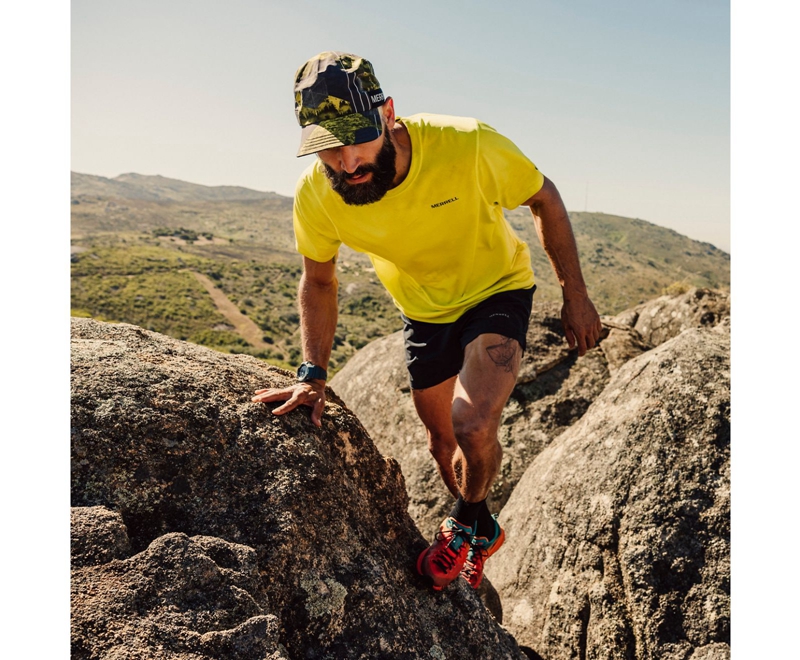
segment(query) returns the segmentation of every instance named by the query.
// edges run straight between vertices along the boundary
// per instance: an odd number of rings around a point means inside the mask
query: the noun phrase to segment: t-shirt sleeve
[[[314,191],[313,186],[306,177],[302,177],[298,183],[295,193],[293,209],[293,224],[296,248],[299,253],[315,261],[326,262],[332,259],[337,253],[341,242],[333,224],[328,216]]]
[[[477,156],[478,181],[486,201],[491,204],[497,204],[508,209],[514,209],[538,192],[544,183],[544,177],[532,161],[526,157],[514,143],[487,124],[479,122]]]

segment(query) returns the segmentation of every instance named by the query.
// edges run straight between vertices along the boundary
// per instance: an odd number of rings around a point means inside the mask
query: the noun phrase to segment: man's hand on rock
[[[574,298],[565,299],[561,314],[562,322],[568,344],[571,349],[577,345],[580,357],[584,355],[586,351],[597,345],[602,329],[600,318],[591,300],[586,296],[578,296]]]
[[[319,380],[304,381],[285,388],[274,388],[257,390],[250,401],[266,403],[277,401],[285,401],[287,402],[271,411],[278,416],[294,409],[301,405],[312,407],[311,420],[316,426],[321,427],[321,418],[325,403],[325,381]]]

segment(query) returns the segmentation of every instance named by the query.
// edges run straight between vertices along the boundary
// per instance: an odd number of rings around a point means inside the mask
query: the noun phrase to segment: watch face
[[[309,362],[303,362],[297,370],[297,377],[299,381],[304,381],[316,379],[327,380],[327,373],[324,369]]]

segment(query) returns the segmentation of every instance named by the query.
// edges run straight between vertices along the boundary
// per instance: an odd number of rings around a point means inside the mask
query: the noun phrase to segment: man
[[[341,242],[368,254],[378,275],[402,313],[407,361],[415,407],[428,432],[429,447],[442,478],[457,501],[431,544],[417,559],[417,571],[430,577],[437,591],[462,575],[475,589],[480,585],[484,563],[503,543],[504,533],[485,501],[500,467],[502,450],[496,435],[503,408],[514,387],[523,351],[535,286],[528,248],[505,221],[502,208],[530,207],[538,235],[561,284],[564,301],[562,319],[570,347],[577,346],[581,356],[597,342],[601,328],[599,317],[587,294],[569,219],[556,187],[511,142],[486,125],[473,119],[422,114],[406,118],[396,118],[392,99],[384,96],[370,62],[356,55],[324,51],[300,67],[295,77],[295,110],[303,132],[298,156],[314,153],[319,157],[299,179],[294,204],[294,225],[297,247],[305,262],[298,297],[304,361],[298,372],[298,383],[288,388],[256,391],[253,402],[287,401],[272,412],[281,415],[301,405],[312,407],[311,420],[320,427],[325,401],[326,371],[337,321],[336,255]]]

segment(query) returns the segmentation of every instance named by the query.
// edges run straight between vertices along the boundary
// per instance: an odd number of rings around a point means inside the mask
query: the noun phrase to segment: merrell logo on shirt
[[[458,197],[454,197],[437,203],[431,204],[431,208],[437,208],[450,203],[454,202],[458,200]]]
[[[376,103],[380,102],[384,100],[384,95],[381,91],[381,93],[370,95],[370,99],[372,103]]]

